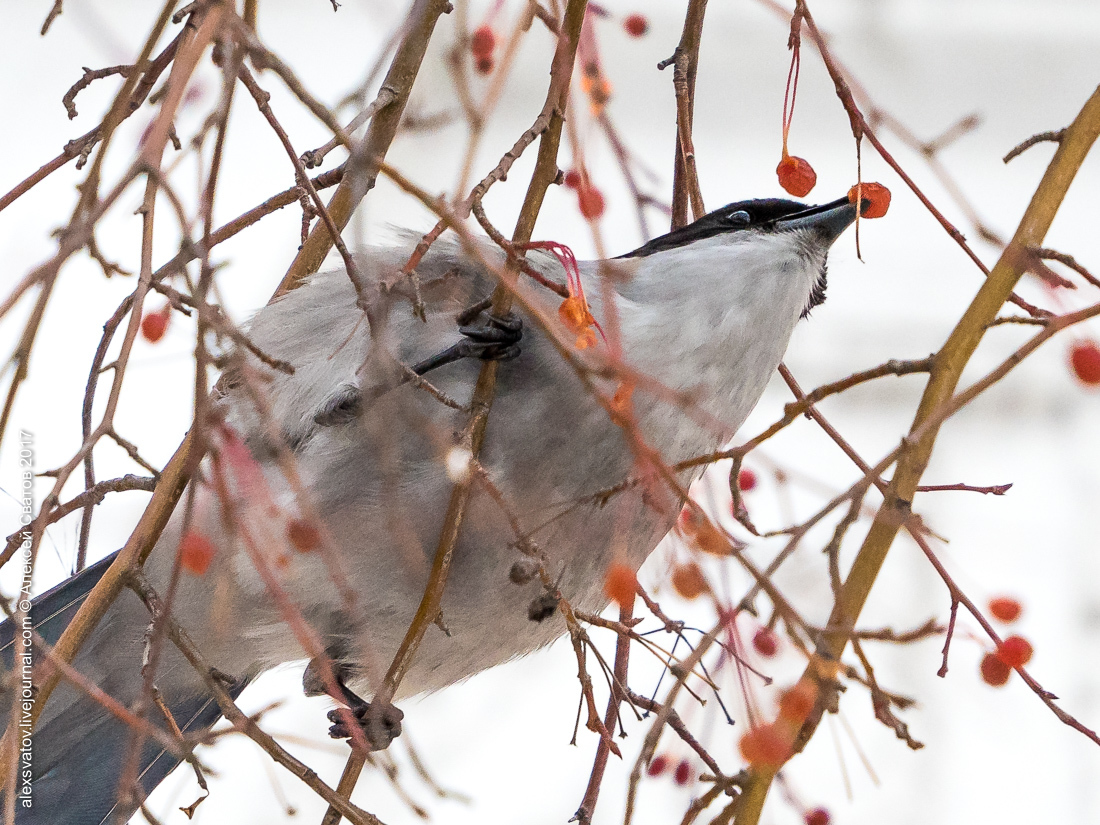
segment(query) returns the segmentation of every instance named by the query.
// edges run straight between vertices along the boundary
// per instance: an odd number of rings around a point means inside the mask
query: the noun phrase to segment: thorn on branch
[[[1043,142],[1053,142],[1060,143],[1065,134],[1066,128],[1061,130],[1041,132],[1030,137],[1012,149],[1004,156],[1003,161],[1006,164],[1019,155],[1036,144]]]

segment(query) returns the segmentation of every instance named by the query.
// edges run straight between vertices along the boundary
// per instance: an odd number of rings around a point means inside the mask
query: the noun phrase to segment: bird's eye
[[[748,212],[741,210],[730,213],[727,217],[728,222],[736,226],[746,226],[751,223],[751,217]]]

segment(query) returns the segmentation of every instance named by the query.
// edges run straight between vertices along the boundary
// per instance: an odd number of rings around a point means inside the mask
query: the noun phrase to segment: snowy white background
[[[1100,504],[1100,397],[1077,386],[1066,366],[1068,338],[1050,344],[943,430],[926,483],[1015,484],[1002,499],[955,492],[923,495],[916,504],[936,532],[951,539],[940,555],[976,602],[1004,591],[1022,596],[1026,606],[1021,629],[1036,645],[1032,673],[1087,725],[1100,726],[1100,567],[1096,527]],[[976,675],[982,649],[963,620],[946,681],[938,678],[940,639],[901,649],[871,646],[880,683],[920,700],[905,717],[926,749],[912,753],[873,719],[866,692],[851,688],[840,709],[879,781],[872,780],[843,726],[832,718],[785,775],[799,804],[828,806],[838,823],[1094,822],[1100,820],[1100,750],[1056,720],[1017,678],[1001,691],[984,686]],[[1067,125],[1100,79],[1100,9],[1094,2],[820,0],[811,6],[832,47],[879,104],[927,139],[973,112],[983,123],[941,156],[990,226],[1010,235],[1052,152],[1040,145],[1005,167],[1000,156],[1030,134]],[[574,813],[587,779],[596,737],[582,730],[577,748],[569,746],[577,695],[573,652],[561,644],[431,697],[405,703],[407,729],[439,783],[470,798],[439,800],[405,767],[402,782],[436,821],[562,823]],[[895,358],[921,357],[936,349],[978,286],[981,275],[869,147],[864,156],[864,178],[888,184],[895,197],[888,219],[863,225],[861,264],[849,234],[831,255],[829,300],[795,335],[786,361],[805,388]],[[49,3],[8,4],[0,34],[0,191],[5,191],[98,121],[117,81],[101,81],[78,97],[79,120],[68,123],[59,98],[85,67],[131,62],[158,3],[69,1],[46,39],[37,34]],[[707,205],[781,193],[774,178],[787,62],[787,23],[755,2],[710,4],[699,71],[695,141]],[[39,470],[61,464],[79,444],[79,403],[90,353],[104,320],[131,287],[129,281],[105,282],[94,263],[75,258],[65,269],[12,422],[35,433]],[[668,192],[674,116],[670,74],[654,69],[679,40],[683,3],[605,2],[615,13],[645,12],[652,23],[648,36],[632,41],[612,21],[601,26],[605,68],[615,86],[609,113],[641,161],[660,172],[659,192]],[[335,16],[327,2],[260,4],[261,34],[321,99],[332,103],[360,82],[402,4],[348,0]],[[156,464],[168,460],[190,418],[190,329],[179,318],[157,347],[138,342],[124,393],[118,427]],[[748,501],[757,525],[769,528],[814,511],[819,501],[856,478],[856,469],[809,421],[799,421],[751,464],[764,479]],[[319,821],[324,806],[242,737],[230,737],[204,756],[218,772],[196,823],[278,821]],[[841,196],[856,178],[851,134],[820,61],[807,46],[790,147],[818,170],[817,201]],[[261,306],[296,250],[299,214],[291,206],[218,249],[223,295],[240,319]],[[300,668],[288,667],[263,677],[241,700],[246,711],[281,702],[264,725],[335,785],[347,749],[324,739],[326,702],[300,698]],[[78,177],[70,165],[0,215],[0,285],[5,289],[53,251],[49,232],[67,221]],[[231,133],[217,214],[222,222],[292,182],[291,168],[249,101],[241,98]],[[892,449],[911,419],[922,381],[915,377],[882,381],[822,404],[822,410],[867,458]],[[899,539],[865,611],[864,625],[906,628],[947,613],[947,594],[915,547]],[[535,116],[545,93],[549,38],[534,31],[475,169],[487,170]],[[1100,165],[1093,157],[1079,175],[1047,241],[1097,271]],[[453,127],[399,138],[389,159],[431,190],[452,187],[464,135]],[[633,209],[603,143],[586,132],[589,164],[609,203],[603,229],[611,255],[639,244]],[[355,232],[367,239],[385,238],[386,224],[430,226],[425,212],[384,183],[369,198]],[[779,580],[818,619],[828,610],[825,564],[812,542],[789,562]],[[566,241],[583,257],[593,249],[570,192],[550,193],[535,236]],[[105,253],[135,271],[140,228],[135,188],[98,234]],[[98,557],[120,546],[144,503],[143,494],[125,493],[103,506],[92,551]],[[638,823],[678,821],[691,794],[665,778],[643,782]],[[621,822],[625,779],[645,728],[629,722],[625,765],[612,760],[596,821]],[[43,589],[66,574],[76,543],[76,523],[62,522],[46,537],[37,584]],[[323,131],[291,103],[272,76],[260,78],[300,152],[324,142]],[[418,819],[381,778],[361,780],[354,800],[392,825]],[[713,702],[688,716],[722,763],[730,767],[741,728],[721,725]],[[425,115],[454,107],[450,84],[438,60],[418,80],[413,107]],[[185,821],[175,808],[196,796],[192,778],[178,771],[154,795],[151,808],[168,823]],[[526,158],[486,202],[498,225],[509,227],[525,186]],[[950,219],[963,218],[915,155],[884,132],[886,143]],[[1023,341],[1028,330],[1000,328],[978,352],[968,378],[977,377]],[[775,419],[790,395],[776,380],[743,431],[751,435]],[[801,815],[774,790],[765,821],[792,824]],[[0,488],[15,494],[11,439],[0,454]],[[100,478],[134,470],[108,448],[98,460]],[[767,460],[797,471],[789,491],[778,495]],[[9,353],[26,306],[0,327],[1,352]],[[657,672],[636,655],[632,683],[652,690]],[[764,665],[782,683],[800,671],[796,657]],[[151,109],[122,128],[119,145],[134,145]],[[0,516],[5,535],[16,526],[16,504],[2,494]],[[723,693],[736,716],[743,706],[727,671]],[[178,123],[185,141],[201,117],[197,106]],[[1029,300],[1050,303],[1034,282],[1019,288]],[[656,580],[667,557],[662,549],[645,570]],[[747,582],[731,567],[729,593],[741,594]],[[154,257],[161,262],[174,253],[167,232]],[[436,37],[449,44],[454,22],[444,17]],[[757,541],[753,551],[767,559],[780,545]],[[687,753],[667,738],[661,749],[678,758]],[[184,163],[178,181],[195,181],[194,168]],[[988,264],[995,251],[974,241]],[[217,91],[207,74],[206,105]]]

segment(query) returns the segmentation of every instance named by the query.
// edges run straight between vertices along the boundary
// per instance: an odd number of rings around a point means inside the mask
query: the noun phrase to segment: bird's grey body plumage
[[[347,669],[351,687],[369,696],[396,651],[422,596],[454,483],[454,450],[470,417],[409,382],[397,381],[393,358],[412,365],[457,340],[455,315],[491,294],[496,282],[457,241],[436,242],[417,269],[426,320],[415,315],[412,283],[397,276],[412,246],[370,249],[357,257],[362,292],[375,306],[373,336],[346,272],[324,272],[257,313],[246,333],[261,351],[294,366],[286,375],[248,355],[217,405],[256,460],[257,477],[233,483],[235,530],[209,487],[197,489],[190,527],[211,538],[219,550],[206,576],[182,575],[172,612],[216,668],[245,679],[273,665],[308,656],[254,566],[241,535],[248,534],[308,623]],[[397,696],[435,690],[546,644],[565,631],[559,615],[538,623],[528,619],[528,606],[542,591],[540,583],[513,584],[508,571],[521,556],[509,513],[539,549],[563,596],[579,609],[597,612],[605,606],[604,573],[614,559],[638,567],[674,522],[681,502],[661,482],[637,484],[601,504],[593,496],[631,477],[648,476],[642,452],[557,350],[551,335],[570,348],[574,337],[556,318],[560,297],[521,275],[519,311],[525,330],[518,358],[501,364],[480,465],[508,510],[475,480],[442,604],[441,628],[430,627]],[[730,438],[755,406],[823,276],[830,238],[809,229],[725,232],[643,256],[580,264],[580,275],[593,312],[638,378],[632,398],[641,441],[668,465],[715,448]],[[147,612],[135,595],[125,590],[74,664],[125,704],[137,697]],[[62,685],[46,707],[36,733],[38,770],[52,770],[44,797],[64,798],[86,782],[63,767],[75,741],[117,721],[92,713],[74,689]],[[202,694],[200,680],[168,644],[155,681],[169,703]],[[468,358],[427,373],[426,379],[460,405],[468,403],[482,363]],[[287,520],[312,509],[320,516],[332,552],[297,553],[287,540]],[[146,566],[154,586],[165,591],[183,525],[177,513]],[[553,256],[535,251],[528,257],[543,274],[564,285],[566,272]],[[289,448],[309,504],[301,506],[279,463]],[[594,376],[596,391],[610,398],[620,378]],[[484,241],[478,254],[503,265],[503,252]],[[266,416],[256,412],[253,395],[271,406]],[[603,358],[603,344],[576,357]],[[679,475],[685,488],[699,471]],[[71,815],[66,825],[96,821]]]

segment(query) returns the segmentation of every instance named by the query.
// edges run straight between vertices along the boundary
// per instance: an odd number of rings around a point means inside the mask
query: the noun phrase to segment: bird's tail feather
[[[133,811],[118,802],[119,777],[131,746],[131,730],[99,704],[82,693],[59,689],[52,701],[70,701],[70,706],[37,730],[27,746],[18,726],[15,731],[21,744],[15,821],[20,825],[94,825],[125,821]],[[33,600],[29,622],[48,644],[54,645],[114,558],[114,553]],[[210,695],[192,693],[166,699],[175,722],[186,735],[210,728],[222,714]],[[154,740],[146,740],[140,756],[138,771],[143,796],[148,794],[175,768],[179,761]],[[15,683],[20,690],[31,672],[22,670],[24,650],[34,657],[10,619],[0,623],[0,658],[9,672],[14,668]],[[10,693],[0,697],[0,726],[6,727],[12,704]],[[42,738],[64,734],[66,746],[60,750]],[[245,686],[244,680],[228,689],[235,698]],[[46,751],[43,765],[36,758],[35,750]]]

